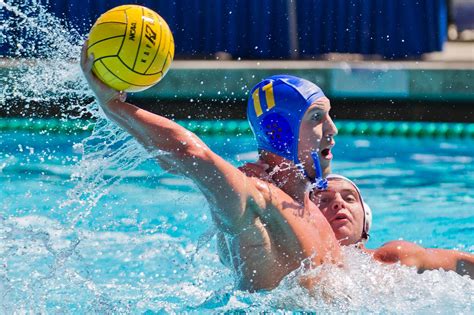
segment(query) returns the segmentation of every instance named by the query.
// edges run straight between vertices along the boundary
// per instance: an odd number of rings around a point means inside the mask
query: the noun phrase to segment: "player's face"
[[[304,116],[300,127],[298,152],[300,161],[303,163],[307,172],[311,178],[315,176],[313,165],[313,161],[311,157],[311,152],[316,151],[320,157],[320,163],[323,173],[326,175],[330,173],[330,164],[333,157],[331,149],[335,144],[334,137],[337,133],[337,129],[329,115],[330,109],[330,102],[325,96],[316,100],[307,110]]]
[[[328,183],[328,189],[325,191],[319,191],[314,194],[313,201],[319,208],[331,226],[334,232],[336,237],[342,245],[347,245],[354,244],[360,241],[362,235],[364,220],[363,206],[359,194],[352,184],[342,179],[330,179]]]

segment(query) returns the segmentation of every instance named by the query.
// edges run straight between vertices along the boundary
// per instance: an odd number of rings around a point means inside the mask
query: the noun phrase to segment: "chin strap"
[[[316,151],[312,151],[311,156],[313,160],[315,172],[315,177],[314,179],[310,178],[303,166],[296,158],[295,163],[298,168],[306,178],[307,178],[311,181],[310,190],[315,190],[313,189],[322,190],[327,190],[328,184],[328,183],[327,179],[323,178],[323,173],[320,165],[318,153]]]
[[[323,178],[323,175],[319,160],[319,156],[317,152],[312,150],[311,155],[312,159],[313,159],[315,171],[315,177],[313,181],[312,182],[312,188],[314,188],[320,190],[326,190],[328,186],[328,182],[327,179]]]

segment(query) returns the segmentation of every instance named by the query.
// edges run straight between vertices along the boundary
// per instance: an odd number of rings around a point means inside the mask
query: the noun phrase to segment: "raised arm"
[[[149,151],[154,154],[157,160],[163,168],[188,177],[196,182],[211,204],[213,218],[220,229],[232,233],[238,233],[241,228],[247,225],[254,215],[246,203],[258,200],[259,205],[263,202],[255,188],[249,184],[246,176],[236,168],[213,152],[194,134],[178,124],[166,118],[139,108],[125,101],[125,94],[119,92],[110,88],[101,82],[92,72],[93,56],[87,56],[87,41],[83,47],[81,57],[81,67],[88,82],[106,116],[128,132]]]
[[[416,267],[420,272],[427,270],[441,269],[454,271],[461,275],[468,275],[474,280],[474,255],[454,250],[434,249],[426,249],[416,244],[404,241],[394,241],[386,244],[374,252],[374,258],[382,262],[389,263],[394,263],[399,262],[404,265]]]

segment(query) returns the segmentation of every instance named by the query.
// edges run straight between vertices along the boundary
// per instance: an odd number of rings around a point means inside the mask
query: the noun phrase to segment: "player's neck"
[[[305,178],[299,169],[294,164],[294,163],[284,158],[269,152],[265,152],[265,154],[261,155],[261,159],[270,166],[267,171],[276,185],[286,193],[298,202],[303,203],[305,190],[308,185],[309,180]]]

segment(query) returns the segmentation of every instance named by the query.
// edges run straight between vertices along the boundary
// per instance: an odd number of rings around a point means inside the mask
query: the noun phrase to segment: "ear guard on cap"
[[[315,84],[307,80],[293,76],[287,75],[276,75],[264,79],[251,90],[247,106],[247,116],[252,130],[255,135],[257,141],[258,149],[268,151],[290,160],[296,165],[301,165],[298,156],[298,148],[299,132],[302,119],[307,109],[318,99],[325,96],[322,90]],[[318,176],[319,157],[312,155],[316,170],[316,178],[312,181],[318,189],[324,189],[324,182],[321,172]]]
[[[372,211],[369,205],[365,202],[363,202],[364,214],[365,214],[364,221],[364,228],[363,232],[366,234],[362,236],[366,239],[367,241],[369,237],[369,231],[371,227],[372,223]]]
[[[313,160],[315,171],[315,178],[312,184],[313,188],[320,190],[326,190],[328,186],[328,184],[327,179],[323,178],[323,173],[320,165],[319,158],[319,154],[315,151],[314,150],[311,154]]]

